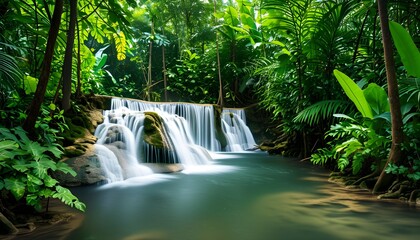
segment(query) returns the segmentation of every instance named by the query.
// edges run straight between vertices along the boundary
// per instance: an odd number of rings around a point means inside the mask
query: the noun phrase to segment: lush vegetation
[[[278,135],[269,146],[271,152],[299,156],[347,175],[357,176],[354,184],[379,177],[381,184],[375,184],[375,190],[383,191],[396,179],[400,181],[409,180],[411,189],[417,188],[420,177],[419,142],[420,130],[420,55],[417,47],[420,41],[419,5],[415,0],[399,1],[386,1],[345,0],[238,0],[234,1],[158,0],[89,1],[85,0],[45,0],[21,1],[9,0],[0,2],[0,176],[0,190],[2,194],[1,212],[9,202],[26,200],[26,204],[41,210],[41,199],[54,197],[83,211],[85,206],[51,177],[54,171],[75,173],[59,160],[61,156],[60,134],[68,127],[64,117],[77,112],[77,103],[85,93],[131,97],[154,101],[179,101],[215,103],[223,106],[240,107],[258,103],[261,108],[271,113],[275,128],[266,130]],[[390,25],[393,38],[387,35]]]

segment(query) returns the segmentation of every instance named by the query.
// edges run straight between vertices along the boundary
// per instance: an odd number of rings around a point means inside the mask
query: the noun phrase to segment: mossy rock
[[[145,112],[144,127],[144,140],[145,142],[158,148],[169,148],[169,145],[166,139],[163,126],[162,121],[160,117],[157,113],[153,112]]]

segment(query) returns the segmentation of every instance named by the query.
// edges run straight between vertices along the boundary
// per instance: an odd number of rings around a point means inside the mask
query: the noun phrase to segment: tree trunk
[[[152,57],[153,43],[153,39],[150,39],[149,46],[149,58],[148,67],[147,86],[147,96],[146,96],[148,101],[151,101],[151,97],[152,79]],[[153,37],[154,33],[154,22],[152,18],[151,25],[151,37]]]
[[[81,91],[81,51],[80,34],[79,23],[76,24],[77,32],[77,42],[78,46],[77,53],[77,79],[76,94],[76,98],[80,98],[82,94]]]
[[[166,103],[168,101],[167,90],[167,71],[166,67],[165,52],[165,47],[166,46],[162,45],[162,69],[163,73],[164,89],[164,99]]]
[[[219,40],[217,32],[216,33],[216,45],[217,63],[218,74],[219,86],[219,93],[217,105],[219,105],[223,110],[224,105],[223,90],[223,84],[221,75],[220,64],[219,44]],[[214,0],[214,13],[216,13],[216,9],[217,5],[216,6],[216,1]]]
[[[63,0],[56,0],[52,19],[50,28],[45,52],[38,84],[34,97],[28,109],[27,113],[27,117],[23,125],[23,129],[27,131],[29,134],[33,134],[36,121],[39,114],[42,102],[43,102],[49,79],[52,61],[54,52],[55,44],[58,34],[61,21],[61,17],[63,10]]]
[[[390,106],[392,129],[392,144],[390,153],[387,162],[384,167],[379,178],[374,187],[373,192],[376,193],[384,190],[389,187],[392,176],[386,173],[385,170],[389,163],[398,163],[401,158],[401,144],[403,139],[402,120],[400,105],[398,90],[398,86],[396,78],[395,65],[393,57],[393,50],[391,42],[391,38],[386,4],[386,0],[378,0],[378,6],[381,25],[383,43],[388,89],[388,93]]]
[[[70,5],[70,17],[69,26],[67,34],[67,38],[66,47],[63,65],[62,72],[63,81],[62,90],[63,97],[62,100],[62,109],[67,112],[71,106],[71,97],[72,75],[72,62],[73,50],[75,35],[75,28],[77,20],[77,0],[68,0]]]

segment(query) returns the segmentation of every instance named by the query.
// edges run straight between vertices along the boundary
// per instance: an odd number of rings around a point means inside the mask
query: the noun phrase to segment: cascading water
[[[225,109],[220,118],[219,134],[215,123],[216,119],[214,107],[210,105],[202,105],[186,103],[155,103],[116,98],[112,98],[111,109],[104,111],[105,120],[96,130],[95,134],[98,138],[96,149],[97,153],[109,182],[118,181],[137,176],[147,175],[152,173],[151,169],[145,166],[144,163],[182,164],[184,166],[207,164],[212,160],[208,151],[242,151],[255,147],[255,142],[250,130],[246,125],[244,109]],[[223,134],[222,142],[218,140]]]

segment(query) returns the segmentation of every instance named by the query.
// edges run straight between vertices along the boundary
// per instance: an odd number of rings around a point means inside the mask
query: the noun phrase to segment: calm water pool
[[[65,236],[64,239],[79,240],[148,239],[193,240],[258,240],[293,239],[420,239],[420,210],[398,202],[377,201],[374,196],[363,192],[355,194],[335,184],[327,182],[326,172],[313,166],[276,156],[270,156],[264,153],[231,153],[215,155],[214,165],[191,168],[179,173],[169,174],[156,174],[127,180],[123,182],[100,186],[76,188],[72,191],[89,206],[80,226]]]

